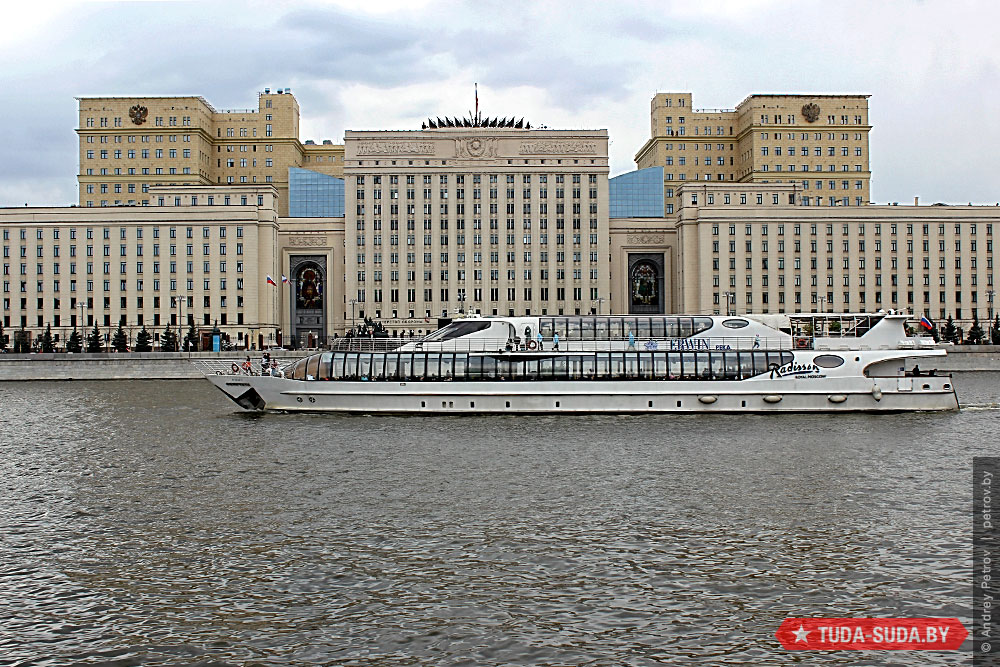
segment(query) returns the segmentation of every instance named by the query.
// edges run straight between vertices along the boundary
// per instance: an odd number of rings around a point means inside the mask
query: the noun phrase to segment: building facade
[[[651,101],[651,137],[634,157],[640,169],[657,166],[664,168],[664,191],[667,216],[679,209],[678,188],[685,183],[798,183],[801,187],[798,204],[805,206],[861,206],[870,203],[868,95],[750,95],[733,109],[694,109],[691,93],[657,93]]]
[[[33,339],[47,327],[63,342],[74,327],[149,329],[158,341],[166,327],[194,327],[204,335],[216,327],[236,346],[321,345],[368,317],[378,319],[396,334],[424,334],[460,312],[487,315],[852,312],[896,309],[964,322],[993,319],[997,270],[993,249],[1000,208],[972,206],[879,206],[868,204],[866,96],[751,96],[732,112],[689,113],[691,96],[654,97],[654,136],[636,157],[641,168],[609,179],[607,131],[536,129],[520,121],[473,118],[430,121],[414,131],[347,131],[343,146],[302,144],[297,137],[298,107],[292,94],[264,91],[257,112],[216,112],[200,98],[81,98],[81,206],[0,209],[3,261],[2,321],[6,333],[22,329]],[[780,168],[774,158],[804,157],[812,168]],[[88,199],[91,186],[136,198]],[[797,117],[812,103],[822,112],[814,120]],[[253,155],[274,155],[272,164],[253,162]],[[858,190],[860,199],[844,201],[842,192]],[[678,162],[685,158],[711,155],[711,161]]]
[[[279,215],[288,215],[288,168],[305,166],[322,174],[343,175],[343,146],[329,141],[299,141],[299,105],[288,89],[265,90],[258,95],[258,109],[218,111],[202,97],[77,97],[79,118],[79,206],[100,207],[127,205],[150,205],[149,187],[156,185],[271,185],[277,190]]]

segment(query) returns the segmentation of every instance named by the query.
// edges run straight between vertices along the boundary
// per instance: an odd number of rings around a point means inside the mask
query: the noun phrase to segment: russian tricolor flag
[[[927,316],[922,316],[919,324],[928,330],[933,330],[934,326]]]
[[[266,281],[268,285],[269,284],[273,286],[277,286],[277,284],[272,277],[268,274],[266,277]]]
[[[289,280],[287,276],[283,275],[282,274],[281,279],[282,284],[288,284],[289,282]]]

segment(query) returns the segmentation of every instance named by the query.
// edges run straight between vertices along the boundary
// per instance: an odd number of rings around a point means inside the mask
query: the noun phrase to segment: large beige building
[[[299,141],[299,105],[288,89],[266,90],[258,95],[258,109],[217,110],[201,97],[78,97],[79,117],[79,205],[86,207],[153,204],[148,187],[156,185],[230,185],[271,184],[277,189],[280,215],[288,215],[288,167],[304,167],[326,174],[341,176],[343,169],[343,146],[329,141]]]
[[[870,192],[868,95],[750,95],[734,109],[694,109],[691,93],[657,93],[651,101],[651,137],[634,157],[639,168],[663,166],[666,214],[672,214],[679,207],[678,188],[686,182],[717,183],[798,183],[801,187],[797,203],[806,206],[859,206],[869,204]]]
[[[299,143],[297,103],[291,94],[264,91],[257,112],[215,112],[200,98],[81,98],[81,206],[0,209],[3,261],[2,321],[6,334],[22,329],[34,338],[48,325],[63,342],[74,326],[149,328],[158,338],[167,326],[194,324],[205,336],[217,325],[235,345],[311,345],[324,342],[370,316],[397,332],[425,333],[460,311],[493,315],[617,313],[775,313],[901,309],[939,319],[993,318],[997,274],[993,246],[1000,208],[968,206],[880,206],[868,204],[867,103],[865,96],[751,96],[734,112],[690,112],[690,94],[654,97],[654,136],[636,157],[641,169],[609,179],[607,131],[534,129],[522,122],[478,118],[433,120],[412,131],[347,131],[343,145]],[[808,152],[810,170],[777,159],[803,157]],[[810,103],[822,112],[814,121],[799,117]],[[139,124],[129,115],[136,107],[147,110]]]

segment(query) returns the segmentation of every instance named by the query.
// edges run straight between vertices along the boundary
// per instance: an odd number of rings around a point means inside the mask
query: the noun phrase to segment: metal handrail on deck
[[[331,351],[342,352],[386,352],[397,351],[512,353],[587,353],[621,351],[637,351],[641,352],[666,351],[731,350],[748,351],[785,351],[795,349],[812,349],[812,339],[798,338],[719,337],[707,338],[634,338],[630,347],[628,337],[617,337],[583,340],[575,338],[570,339],[560,336],[559,349],[555,350],[553,338],[543,338],[540,347],[537,339],[480,338],[441,340],[387,338],[341,338],[331,346]]]

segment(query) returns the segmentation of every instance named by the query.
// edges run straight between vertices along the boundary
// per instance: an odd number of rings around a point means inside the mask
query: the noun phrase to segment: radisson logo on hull
[[[777,367],[771,369],[770,376],[771,379],[791,376],[798,377],[826,377],[821,374],[821,368],[813,363],[804,364],[795,362],[790,363]]]

